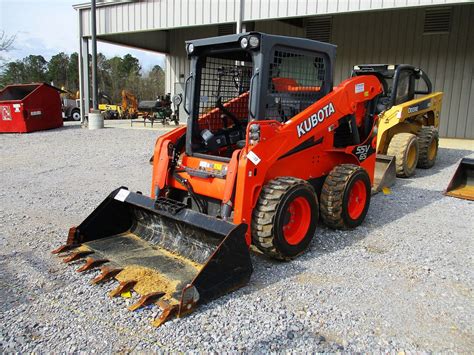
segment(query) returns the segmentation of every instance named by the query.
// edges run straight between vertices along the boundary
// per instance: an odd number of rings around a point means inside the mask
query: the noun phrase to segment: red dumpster
[[[22,133],[55,128],[63,126],[60,96],[61,89],[55,87],[45,83],[34,83],[28,84],[9,85],[0,91],[0,132],[9,132]]]

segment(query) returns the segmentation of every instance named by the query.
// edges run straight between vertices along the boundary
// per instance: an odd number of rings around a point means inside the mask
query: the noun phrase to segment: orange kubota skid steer
[[[150,197],[120,188],[111,193],[85,221],[70,231],[66,245],[58,249],[56,253],[68,253],[65,262],[87,257],[79,272],[102,265],[101,272],[92,282],[100,282],[113,278],[120,282],[111,297],[131,289],[142,296],[132,309],[151,303],[159,305],[164,311],[154,324],[160,325],[173,314],[182,316],[201,304],[246,284],[252,273],[249,246],[253,244],[266,255],[283,260],[290,259],[305,251],[315,234],[319,219],[332,228],[350,229],[362,224],[369,206],[376,158],[376,114],[377,100],[382,88],[378,79],[372,75],[352,77],[333,88],[333,75],[336,46],[306,39],[276,36],[253,32],[187,42],[186,49],[191,62],[191,71],[185,85],[184,109],[188,114],[187,126],[178,128],[160,137],[155,145]]]

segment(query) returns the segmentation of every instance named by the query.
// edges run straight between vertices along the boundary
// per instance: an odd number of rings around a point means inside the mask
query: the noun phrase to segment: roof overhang
[[[96,7],[101,7],[114,5],[132,3],[140,1],[138,0],[97,0]],[[77,10],[82,9],[90,9],[91,7],[91,2],[85,2],[87,3],[82,3],[73,5],[73,8]]]
[[[99,41],[119,45],[162,53],[169,53],[169,31],[159,30],[156,31],[149,31],[137,32],[121,33],[98,35],[97,38]]]

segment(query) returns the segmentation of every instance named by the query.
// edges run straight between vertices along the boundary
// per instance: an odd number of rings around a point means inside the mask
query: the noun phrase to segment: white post
[[[83,57],[83,42],[82,19],[82,12],[79,8],[77,11],[78,15],[79,35],[79,44],[78,61],[79,83],[79,96],[81,119],[81,125],[85,125],[85,119],[86,113],[84,105],[84,88]]]
[[[245,26],[242,22],[243,21],[244,11],[244,1],[246,0],[238,0],[237,17],[236,29],[236,33],[241,33],[246,31]]]
[[[82,44],[82,51],[79,56],[82,56],[82,73],[83,93],[81,97],[81,106],[84,117],[88,116],[90,109],[90,84],[89,73],[88,40],[86,37],[81,38]]]

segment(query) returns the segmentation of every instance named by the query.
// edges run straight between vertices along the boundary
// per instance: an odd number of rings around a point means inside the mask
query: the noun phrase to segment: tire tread
[[[273,231],[276,213],[282,198],[288,191],[298,185],[303,184],[310,185],[306,181],[298,178],[290,177],[278,177],[268,182],[263,188],[252,216],[251,231],[253,244],[266,255],[279,260],[290,260],[293,258],[282,254],[274,245],[273,240]]]
[[[405,152],[410,143],[413,139],[417,139],[416,135],[409,133],[398,133],[393,136],[390,142],[387,150],[387,154],[391,156],[395,156],[395,160],[396,172],[397,177],[410,177],[413,173],[408,175],[405,168],[406,166],[406,154]]]
[[[429,150],[432,140],[434,139],[436,140],[436,144],[438,147],[439,138],[438,131],[433,127],[422,127],[418,135],[419,149],[419,157],[417,167],[419,168],[426,169],[430,168],[434,166],[437,154],[431,162],[429,159]]]
[[[326,178],[321,193],[320,202],[320,211],[323,222],[329,227],[333,229],[350,229],[346,225],[343,218],[343,201],[344,191],[351,177],[358,171],[364,168],[354,164],[343,164],[335,167]]]

